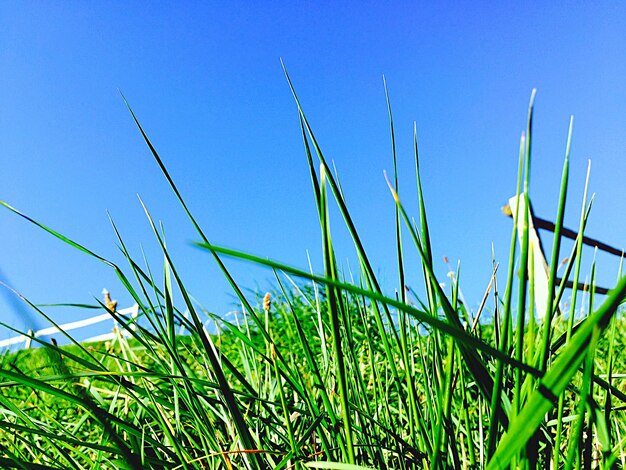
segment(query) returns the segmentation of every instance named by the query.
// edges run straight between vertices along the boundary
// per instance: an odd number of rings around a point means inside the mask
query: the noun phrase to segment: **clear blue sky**
[[[0,10],[0,198],[105,256],[122,263],[106,213],[109,209],[132,252],[140,259],[142,245],[155,272],[161,274],[162,259],[136,196],[140,194],[156,219],[163,221],[175,259],[191,292],[211,311],[222,314],[234,306],[227,285],[208,256],[189,245],[196,236],[150,156],[118,93],[123,90],[211,241],[307,267],[306,249],[320,269],[320,237],[295,106],[279,63],[282,56],[326,156],[335,160],[350,209],[384,285],[391,289],[396,278],[394,259],[393,204],[381,172],[392,167],[382,74],[387,78],[394,110],[403,199],[414,200],[414,178],[411,146],[413,121],[417,122],[424,182],[438,272],[445,277],[444,257],[461,262],[466,300],[475,308],[490,277],[492,241],[498,258],[506,264],[511,225],[499,210],[515,189],[518,144],[532,87],[538,88],[532,176],[532,196],[537,214],[553,219],[570,113],[575,115],[570,202],[565,223],[576,227],[587,159],[593,159],[591,190],[598,194],[588,233],[620,247],[626,244],[625,201],[626,149],[626,8],[623,3],[493,2],[2,2]],[[36,303],[89,302],[106,286],[123,306],[130,304],[111,271],[3,209],[0,213],[0,278]],[[240,284],[264,291],[272,274],[229,261]],[[0,297],[0,319],[18,327],[28,326],[5,292]],[[339,220],[335,224],[339,260],[354,259]],[[50,308],[49,312],[59,323],[83,317],[91,312]],[[413,262],[408,284],[417,284],[420,275]],[[616,265],[607,261],[608,280],[614,277]]]

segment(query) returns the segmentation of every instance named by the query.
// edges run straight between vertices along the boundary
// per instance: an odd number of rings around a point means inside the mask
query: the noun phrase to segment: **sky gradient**
[[[120,96],[125,95],[211,241],[307,268],[307,249],[316,269],[321,270],[320,234],[295,105],[279,62],[282,57],[325,155],[335,162],[348,203],[367,250],[388,292],[395,286],[394,207],[382,173],[393,168],[382,75],[386,76],[393,108],[400,173],[400,192],[413,216],[416,212],[412,128],[415,121],[419,136],[422,176],[438,274],[445,278],[444,255],[455,265],[460,259],[465,299],[475,309],[490,278],[492,242],[499,261],[506,263],[512,226],[499,209],[515,191],[518,145],[532,88],[537,88],[531,195],[537,215],[554,219],[569,118],[575,115],[570,195],[565,224],[576,228],[588,158],[592,160],[591,191],[597,195],[587,233],[615,246],[625,246],[626,104],[626,8],[622,2],[556,4],[499,2],[295,2],[154,2],[1,2],[0,15],[0,199],[125,267],[107,216],[108,210],[133,254],[140,260],[142,247],[156,276],[162,273],[162,257],[136,194],[140,195],[155,219],[163,222],[170,250],[189,290],[210,311],[222,314],[237,307],[227,284],[208,255],[190,245],[198,238],[152,159]],[[111,269],[62,243],[4,209],[0,213],[0,279],[35,303],[93,303],[105,286],[123,307],[131,304]],[[26,329],[34,322],[6,288],[0,297],[0,321]],[[271,285],[272,273],[228,261],[239,283],[262,293]],[[334,223],[339,261],[355,266],[354,255],[339,219]],[[89,316],[91,312],[57,307],[45,310],[59,323]],[[420,282],[414,251],[408,249],[408,285]],[[607,283],[615,279],[617,264],[608,258],[602,274]]]

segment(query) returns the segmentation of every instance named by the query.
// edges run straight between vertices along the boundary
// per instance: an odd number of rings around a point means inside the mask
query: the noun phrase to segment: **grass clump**
[[[576,289],[572,290],[571,312],[562,315],[559,308],[565,289],[555,280],[569,173],[570,127],[557,214],[546,312],[535,312],[534,252],[529,233],[529,203],[533,97],[519,151],[518,206],[512,212],[514,221],[505,286],[501,293],[493,281],[484,298],[493,302],[493,325],[478,321],[460,300],[458,283],[446,294],[435,274],[425,202],[420,179],[417,139],[414,148],[419,210],[417,223],[408,216],[399,193],[393,122],[389,105],[394,171],[388,182],[396,212],[395,227],[398,276],[397,295],[390,297],[381,288],[341,191],[294,92],[321,232],[324,272],[316,273],[212,244],[190,211],[160,157],[132,111],[139,130],[197,234],[199,247],[222,269],[241,305],[241,312],[231,319],[218,318],[194,303],[148,210],[144,208],[164,258],[164,276],[157,281],[148,266],[133,259],[114,223],[113,227],[129,266],[124,269],[4,203],[7,208],[114,270],[141,310],[137,322],[111,314],[131,337],[120,335],[110,345],[73,343],[65,348],[44,343],[42,348],[4,356],[0,376],[0,463],[4,468],[257,469],[327,468],[332,469],[385,468],[617,468],[623,463],[624,422],[621,412],[626,396],[616,383],[622,364],[619,356],[625,324],[614,318],[626,291],[626,278],[621,278],[601,302],[594,293],[593,274],[584,317],[575,321]],[[223,263],[228,256],[265,266],[275,274],[276,291],[262,299],[247,296]],[[338,266],[329,219],[329,205],[336,204],[355,245],[360,268],[356,282],[347,280]],[[406,240],[420,254],[424,296],[417,296],[405,285]],[[575,287],[581,272],[582,238],[591,203],[584,197],[578,240],[565,271],[573,271]],[[209,318],[218,326],[218,334],[209,334],[204,325]]]

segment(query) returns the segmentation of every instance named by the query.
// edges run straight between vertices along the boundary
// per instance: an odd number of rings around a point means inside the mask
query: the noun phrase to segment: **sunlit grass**
[[[503,291],[491,282],[481,307],[492,311],[493,324],[477,321],[461,300],[457,273],[449,293],[436,276],[428,226],[426,198],[422,191],[417,138],[413,138],[419,211],[416,222],[407,212],[402,200],[413,196],[400,193],[391,105],[388,99],[394,172],[388,181],[395,217],[398,283],[395,295],[383,291],[344,198],[340,184],[324,156],[293,88],[321,231],[324,272],[319,273],[210,243],[134,114],[130,111],[154,158],[197,233],[198,255],[218,264],[242,306],[239,315],[219,319],[195,303],[157,225],[144,205],[145,214],[163,254],[162,276],[128,252],[118,228],[112,224],[128,267],[121,267],[2,202],[4,206],[116,272],[121,285],[141,308],[137,324],[111,313],[130,337],[119,336],[109,344],[55,346],[42,341],[42,348],[4,356],[0,376],[0,465],[5,468],[54,468],[285,469],[309,467],[335,469],[380,468],[408,469],[421,468],[613,468],[622,464],[626,431],[622,414],[626,396],[616,384],[625,372],[620,354],[626,326],[614,316],[626,292],[626,276],[602,300],[594,293],[596,264],[590,272],[591,293],[586,293],[584,315],[574,320],[577,290],[567,291],[555,282],[568,184],[572,125],[567,141],[560,196],[557,203],[547,312],[535,312],[535,274],[528,260],[537,255],[529,242],[529,210],[514,210],[510,254]],[[222,260],[228,256],[266,267],[275,275],[275,291],[263,298],[247,295]],[[347,279],[338,265],[329,214],[335,204],[356,248],[360,270]],[[534,92],[519,150],[517,197],[529,207]],[[582,236],[591,208],[585,188],[579,227],[580,235],[566,267],[577,285],[582,269]],[[412,251],[420,257],[424,296],[418,297],[405,284],[405,261]],[[558,311],[565,294],[571,296],[569,313]],[[210,319],[218,331],[212,335],[203,327]],[[46,313],[24,299],[30,308]]]

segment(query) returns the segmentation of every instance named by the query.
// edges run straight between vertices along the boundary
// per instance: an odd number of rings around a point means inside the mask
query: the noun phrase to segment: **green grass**
[[[0,464],[3,468],[256,469],[328,468],[333,469],[384,468],[402,469],[485,468],[621,468],[626,427],[622,415],[626,399],[621,382],[626,368],[622,356],[626,323],[615,316],[626,291],[626,277],[619,278],[614,289],[602,299],[593,294],[595,264],[591,271],[591,293],[567,292],[551,280],[548,312],[534,312],[535,277],[526,260],[536,255],[529,247],[528,213],[515,213],[505,285],[490,284],[484,304],[493,314],[494,323],[476,322],[461,300],[457,272],[450,292],[445,291],[435,273],[425,200],[420,179],[417,139],[413,138],[419,211],[416,222],[405,210],[400,192],[391,104],[388,99],[394,173],[389,181],[390,205],[394,203],[398,283],[395,297],[382,290],[343,195],[340,184],[327,162],[294,92],[322,239],[323,272],[315,273],[266,258],[214,245],[196,221],[136,116],[130,111],[155,160],[197,233],[198,255],[218,264],[242,306],[242,313],[228,320],[214,316],[195,303],[146,206],[145,213],[164,258],[158,279],[149,265],[132,257],[113,221],[112,225],[128,265],[124,269],[3,202],[8,209],[115,271],[122,285],[141,308],[136,329],[113,313],[132,338],[119,337],[109,344],[82,345],[68,337],[72,345],[60,348],[43,342],[42,347],[3,356],[0,372]],[[229,256],[267,267],[276,277],[270,304],[246,292],[230,274],[223,260]],[[355,246],[360,269],[347,277],[337,260],[329,216],[330,206],[336,205]],[[517,194],[529,202],[534,93],[528,112],[528,125],[520,143]],[[569,172],[570,126],[560,196],[556,204],[556,226],[550,279],[555,280]],[[419,255],[424,279],[421,297],[405,286],[405,262],[411,253]],[[582,272],[580,237],[566,269],[578,280]],[[581,203],[580,234],[584,231],[591,204],[586,199]],[[571,294],[571,310],[560,316],[557,306]],[[202,325],[210,318],[218,325],[218,333],[209,335]],[[574,306],[584,305],[585,314],[574,321]],[[525,228],[519,245],[515,223]],[[45,316],[39,308],[23,298],[27,305]],[[188,335],[176,334],[183,325]]]

